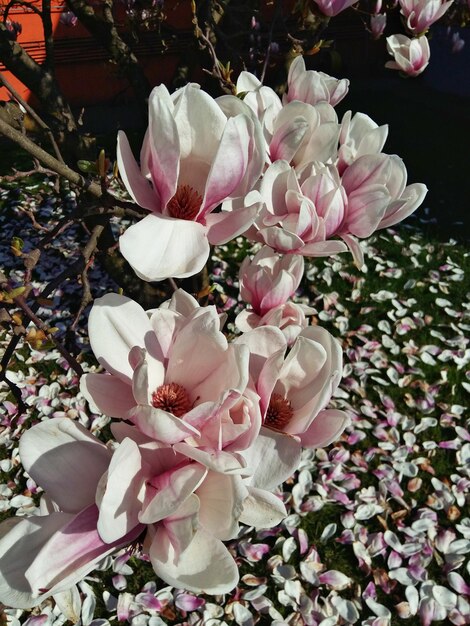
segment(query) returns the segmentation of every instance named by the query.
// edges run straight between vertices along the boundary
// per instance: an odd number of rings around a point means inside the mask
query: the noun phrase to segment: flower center
[[[199,193],[189,185],[183,185],[178,187],[175,194],[168,203],[167,207],[169,215],[175,218],[187,220],[194,220],[200,209],[203,199]]]
[[[293,415],[293,410],[289,401],[279,394],[273,393],[271,397],[264,424],[277,430],[282,430],[289,422]]]
[[[176,383],[168,383],[160,386],[152,393],[152,403],[153,407],[172,413],[175,417],[181,417],[191,409],[191,403],[187,391],[183,386]]]

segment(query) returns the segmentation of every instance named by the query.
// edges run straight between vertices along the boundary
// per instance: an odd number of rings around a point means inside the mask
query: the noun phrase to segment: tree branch
[[[6,122],[0,119],[0,133],[7,137],[40,161],[50,169],[67,179],[81,189],[88,192],[96,197],[101,198],[102,194],[101,186],[91,181],[86,180],[79,174],[41,148],[27,137],[13,128]]]

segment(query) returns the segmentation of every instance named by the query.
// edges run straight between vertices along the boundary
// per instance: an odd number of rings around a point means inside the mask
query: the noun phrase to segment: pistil
[[[167,209],[170,216],[175,218],[192,221],[197,215],[202,204],[203,198],[195,189],[188,185],[178,186],[176,193],[168,202]]]
[[[152,393],[152,405],[156,408],[158,408],[173,414],[175,417],[180,417],[187,413],[191,408],[191,402],[187,392],[183,386],[176,383],[168,383],[160,386]]]
[[[293,414],[293,410],[289,401],[279,394],[273,393],[271,397],[269,406],[265,418],[264,425],[282,431],[292,418]]]

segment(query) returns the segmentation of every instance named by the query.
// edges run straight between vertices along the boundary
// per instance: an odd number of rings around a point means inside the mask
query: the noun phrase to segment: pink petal
[[[244,500],[243,505],[243,510],[240,521],[247,525],[257,528],[271,528],[279,524],[287,515],[286,509],[282,501],[275,495],[266,490],[249,487],[249,497]]]
[[[113,375],[89,373],[82,376],[80,380],[80,390],[84,395],[90,404],[100,412],[110,417],[125,418],[127,411],[131,409],[136,403],[133,395],[131,386],[127,384],[117,377]]]
[[[147,478],[139,449],[136,443],[130,439],[125,438],[114,453],[109,466],[105,490],[99,506],[99,515],[97,527],[101,539],[107,543],[111,543],[123,537],[139,524],[139,514],[142,507],[144,494],[144,483]]]
[[[127,137],[123,131],[119,131],[117,145],[117,160],[120,174],[126,188],[133,199],[138,205],[151,211],[159,211],[161,206],[160,199],[157,190],[153,189],[150,183],[142,174],[132,153]]]
[[[227,211],[222,210],[220,213],[212,213],[206,216],[207,237],[211,245],[221,245],[235,238],[245,232],[253,223],[258,215],[262,205],[262,199],[258,192],[252,191],[245,199],[247,206]]]
[[[165,86],[161,85],[152,90],[149,99],[149,143],[151,158],[150,172],[154,186],[158,190],[160,197],[160,213],[164,208],[176,192],[180,161],[180,145],[177,126],[167,101],[169,97]]]
[[[249,470],[254,474],[245,480],[250,486],[270,491],[279,485],[292,475],[300,463],[301,447],[299,440],[295,437],[267,429],[263,427],[253,445],[242,453]]]
[[[253,135],[253,122],[245,115],[238,115],[227,120],[219,145],[208,176],[201,215],[205,215],[214,209],[219,204],[233,195],[241,195],[235,193],[243,183],[245,176],[250,175],[253,183],[260,176],[263,165],[261,161],[253,174],[250,170],[253,166],[250,162],[250,145]]]
[[[36,556],[24,573],[25,578],[33,590],[37,592],[41,589],[45,588],[55,593],[66,589],[79,580],[94,568],[96,564],[119,547],[130,544],[142,531],[143,527],[139,525],[133,529],[130,533],[116,542],[109,544],[104,543],[101,539],[96,528],[98,516],[98,510],[96,506],[92,505],[75,516],[51,536],[35,554]]]
[[[128,417],[137,428],[143,433],[149,437],[157,441],[168,444],[174,444],[190,436],[199,436],[199,431],[179,418],[174,416],[170,413],[150,406],[139,405],[130,411]]]
[[[196,493],[201,502],[199,517],[200,524],[217,538],[225,541],[235,538],[239,531],[238,521],[242,512],[244,502],[248,495],[248,491],[239,476],[230,476],[210,471]]]
[[[307,448],[320,448],[325,447],[336,441],[344,430],[349,425],[350,420],[347,414],[342,411],[334,409],[328,409],[320,412],[315,418],[307,430],[303,433],[299,435],[303,446]]]
[[[162,474],[156,476],[150,480],[147,486],[147,491],[144,506],[139,516],[140,523],[148,524],[152,524],[161,520],[173,514],[180,506],[198,487],[204,479],[207,473],[207,469],[203,466],[197,463],[189,463],[184,466],[173,468]]]

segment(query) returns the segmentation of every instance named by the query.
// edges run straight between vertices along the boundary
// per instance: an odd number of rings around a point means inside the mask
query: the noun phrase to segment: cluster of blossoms
[[[92,350],[106,372],[83,375],[80,388],[94,409],[114,419],[111,428],[113,439],[105,445],[79,424],[67,418],[50,418],[32,427],[20,440],[22,466],[44,491],[39,516],[7,520],[0,529],[0,600],[11,606],[28,608],[70,588],[108,555],[129,546],[146,554],[158,576],[172,586],[215,594],[230,592],[238,583],[237,565],[223,542],[237,537],[241,524],[263,529],[277,525],[287,513],[275,489],[297,469],[302,448],[323,447],[336,440],[350,421],[346,413],[328,406],[342,375],[342,352],[338,341],[320,326],[306,324],[311,309],[289,302],[302,278],[305,256],[323,256],[351,250],[358,264],[363,264],[359,239],[400,221],[417,208],[427,191],[423,184],[406,185],[406,168],[399,157],[381,152],[388,132],[365,115],[346,113],[340,124],[333,106],[347,94],[348,83],[307,69],[299,56],[290,67],[287,94],[282,99],[245,71],[236,84],[241,97],[224,96],[215,100],[192,83],[171,95],[163,85],[153,90],[149,103],[149,126],[137,164],[124,132],[118,138],[118,164],[125,186],[135,202],[150,214],[126,230],[120,240],[121,252],[139,276],[150,281],[193,276],[203,269],[213,245],[224,243],[241,234],[263,246],[252,259],[245,259],[240,270],[240,296],[250,306],[236,318],[239,334],[230,341],[222,331],[224,318],[213,305],[204,307],[180,288],[160,307],[147,312],[127,297],[110,293],[96,301],[89,316],[89,333]]]
[[[392,3],[394,7],[398,5],[404,26],[409,36],[402,34],[395,34],[387,37],[387,50],[395,60],[387,62],[386,67],[399,70],[409,76],[414,77],[422,73],[429,63],[430,55],[430,49],[426,34],[432,24],[440,20],[452,5],[454,0],[397,0]],[[370,17],[370,31],[374,39],[379,39],[384,32],[387,22],[387,4],[381,0],[375,0]],[[358,0],[314,0],[320,12],[329,17],[335,16],[352,5],[358,5]]]

